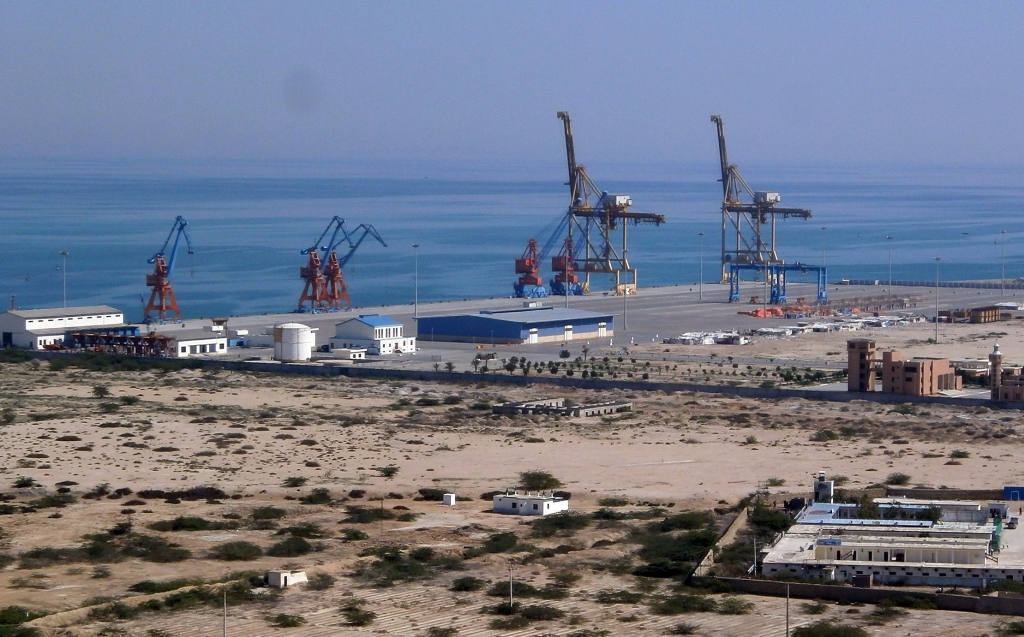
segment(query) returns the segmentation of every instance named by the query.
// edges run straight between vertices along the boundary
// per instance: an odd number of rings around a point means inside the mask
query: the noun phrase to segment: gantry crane
[[[298,312],[339,311],[344,301],[345,309],[351,308],[351,301],[344,278],[343,269],[366,237],[371,236],[387,248],[387,245],[372,225],[360,224],[351,233],[347,230],[344,219],[335,216],[313,246],[300,252],[309,256],[308,264],[300,268],[300,277],[305,280],[305,285],[298,304]],[[348,244],[348,251],[340,259],[336,251],[343,242]],[[329,233],[332,233],[329,243],[322,243]]]
[[[728,162],[723,120],[719,115],[712,115],[711,120],[717,127],[723,193],[722,214],[722,249],[721,254],[722,282],[736,283],[732,277],[737,276],[737,268],[754,270],[767,276],[785,276],[785,269],[780,267],[786,263],[778,255],[776,248],[776,219],[792,217],[806,219],[812,216],[811,210],[778,207],[781,198],[778,192],[764,191],[753,191],[741,175],[737,166]],[[752,200],[749,204],[742,201],[744,193]],[[765,231],[764,225],[768,226],[767,238]]]
[[[177,216],[170,232],[162,247],[147,263],[155,265],[154,272],[146,276],[146,285],[153,289],[148,303],[145,308],[145,322],[149,323],[153,320],[152,313],[156,312],[158,321],[165,323],[168,319],[168,312],[173,314],[172,320],[180,320],[181,313],[170,283],[170,277],[173,271],[180,239],[184,236],[189,254],[195,254],[188,231],[188,223],[181,216]],[[173,236],[174,240],[169,259],[165,259],[165,254]]]
[[[568,112],[560,111],[556,114],[563,122],[569,180],[566,184],[570,189],[571,198],[567,216],[568,226],[568,252],[560,256],[570,255],[577,271],[585,274],[579,293],[589,291],[591,274],[612,274],[614,278],[615,295],[636,293],[637,271],[629,265],[628,256],[627,225],[653,224],[658,226],[666,221],[664,215],[629,211],[633,200],[627,195],[615,195],[600,190],[582,165],[577,165],[570,119]],[[552,264],[552,270],[564,274],[569,261]],[[617,230],[622,237],[613,236]]]

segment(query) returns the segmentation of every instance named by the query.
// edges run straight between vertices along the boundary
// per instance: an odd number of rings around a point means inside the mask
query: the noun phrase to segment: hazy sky
[[[571,112],[579,151],[587,157],[633,161],[703,161],[716,152],[711,114],[722,114],[734,153],[746,161],[805,161],[1024,164],[1024,2],[440,2],[253,2],[57,2],[0,0],[0,157],[376,159],[538,159],[563,151],[557,109]]]

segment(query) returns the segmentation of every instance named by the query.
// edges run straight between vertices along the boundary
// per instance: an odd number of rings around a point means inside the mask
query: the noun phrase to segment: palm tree
[[[474,358],[472,361],[472,365],[474,369],[474,372],[477,372],[480,366],[481,362],[479,358]]]
[[[455,364],[449,361],[445,363],[445,367],[446,371],[450,374],[454,372],[455,368]]]

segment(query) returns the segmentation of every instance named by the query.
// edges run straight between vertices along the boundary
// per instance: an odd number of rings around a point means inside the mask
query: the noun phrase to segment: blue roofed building
[[[335,325],[335,336],[331,338],[331,348],[364,349],[372,355],[411,353],[416,351],[416,338],[404,335],[404,326],[401,322],[387,316],[376,314],[366,314],[344,320]]]
[[[477,343],[524,344],[552,342],[566,342],[574,340],[609,337],[613,336],[613,323],[614,315],[567,308],[543,307],[526,307],[506,310],[483,310],[476,314],[458,314],[435,316],[422,316],[418,318],[418,338],[428,340]]]

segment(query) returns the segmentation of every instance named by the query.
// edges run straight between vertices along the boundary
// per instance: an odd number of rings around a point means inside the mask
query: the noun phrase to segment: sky
[[[66,2],[0,0],[0,158],[340,160],[547,161],[565,152],[556,110],[571,113],[578,154],[597,160],[642,163],[705,161],[717,155],[712,113],[723,116],[733,158],[762,163],[1024,165],[1024,2],[612,2],[289,1]]]

